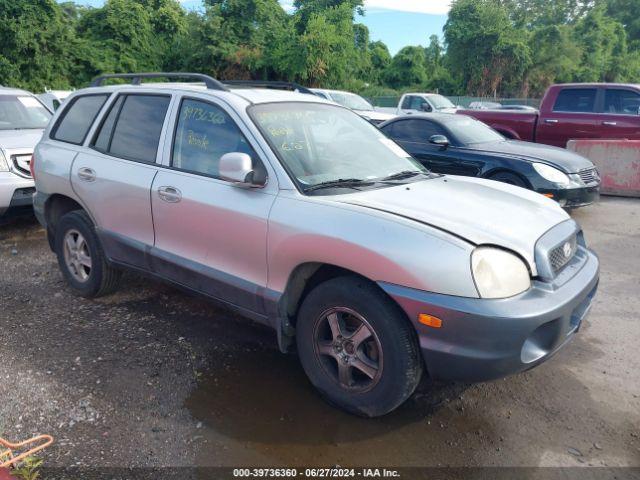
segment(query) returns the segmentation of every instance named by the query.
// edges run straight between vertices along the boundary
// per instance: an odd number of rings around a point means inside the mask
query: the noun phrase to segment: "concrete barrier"
[[[601,194],[636,197],[640,197],[640,140],[594,140],[572,140],[568,142],[567,148],[589,159],[596,165],[602,179]]]

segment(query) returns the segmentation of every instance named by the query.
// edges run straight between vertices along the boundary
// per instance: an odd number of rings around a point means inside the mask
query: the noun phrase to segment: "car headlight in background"
[[[6,158],[1,150],[0,151],[0,172],[4,172],[9,171],[8,163],[7,162]]]
[[[527,267],[521,259],[516,255],[495,247],[479,247],[472,254],[471,260],[473,277],[481,298],[494,299],[512,297],[529,289],[531,285],[531,279]]]
[[[567,175],[561,171],[555,168],[545,164],[537,163],[533,163],[533,166],[537,173],[547,180],[562,186],[566,186],[570,184],[571,181]]]

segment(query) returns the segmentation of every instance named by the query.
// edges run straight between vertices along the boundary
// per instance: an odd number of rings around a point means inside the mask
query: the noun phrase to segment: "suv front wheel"
[[[357,415],[372,417],[383,415],[393,410],[405,401],[414,391],[422,376],[422,364],[416,338],[409,323],[400,308],[368,281],[354,277],[341,277],[324,282],[315,288],[305,299],[300,309],[297,324],[297,346],[302,365],[309,379],[327,401]]]
[[[72,211],[62,217],[56,229],[55,242],[55,248],[60,268],[67,282],[79,296],[89,298],[98,297],[112,292],[116,287],[121,273],[108,264],[91,219],[84,211]]]

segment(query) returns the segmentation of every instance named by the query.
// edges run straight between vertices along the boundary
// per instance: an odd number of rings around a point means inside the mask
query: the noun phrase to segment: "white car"
[[[409,93],[402,96],[398,104],[396,112],[398,116],[419,113],[431,112],[444,113],[456,113],[459,107],[454,104],[446,97],[442,95],[434,93]]]
[[[310,89],[319,97],[327,99],[352,110],[376,126],[386,121],[393,119],[397,115],[377,111],[374,106],[365,99],[358,95],[350,92],[334,90],[320,89]]]
[[[73,91],[65,90],[48,90],[44,93],[38,94],[36,95],[40,101],[46,105],[49,110],[54,111],[58,109],[59,107]]]
[[[32,196],[35,190],[30,169],[30,164],[34,148],[39,141],[52,115],[50,111],[32,94],[23,90],[0,87],[0,217],[13,211],[32,207]]]

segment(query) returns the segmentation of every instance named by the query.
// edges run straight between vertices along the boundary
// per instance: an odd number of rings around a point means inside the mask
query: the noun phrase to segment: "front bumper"
[[[585,186],[577,188],[573,188],[543,189],[538,192],[545,195],[552,195],[554,200],[555,200],[564,208],[576,208],[590,205],[597,202],[600,197],[600,184],[594,184],[596,185]]]
[[[0,215],[3,215],[10,210],[21,208],[27,208],[31,206],[32,202],[32,195],[35,190],[33,180],[21,177],[11,172],[0,172]]]
[[[470,382],[484,381],[499,378],[532,368],[548,359],[571,339],[579,329],[582,321],[588,314],[597,289],[599,278],[599,262],[595,254],[580,246],[578,254],[580,266],[571,268],[572,278],[561,285],[535,281],[531,289],[524,293],[511,298],[494,300],[455,297],[421,291],[384,283],[379,284],[405,311],[415,327],[427,369],[432,378]],[[432,328],[419,323],[418,317],[422,312],[442,319],[442,328]]]

